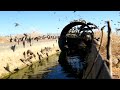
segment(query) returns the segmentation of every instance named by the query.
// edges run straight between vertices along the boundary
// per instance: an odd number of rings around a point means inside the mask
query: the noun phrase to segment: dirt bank
[[[59,50],[58,43],[57,44],[56,40],[52,40],[50,41],[44,41],[37,43],[36,43],[31,46],[28,45],[28,46],[24,48],[22,47],[18,47],[16,46],[17,49],[16,49],[14,53],[13,51],[9,49],[9,50],[7,49],[0,52],[0,78],[2,78],[7,75],[14,72],[19,69],[21,69],[29,65],[30,65],[35,62],[39,61],[44,58],[48,57],[58,52],[56,51]],[[44,53],[39,52],[42,50],[40,49],[45,49],[45,47],[51,48],[47,51],[45,50],[43,51]],[[28,50],[32,51],[33,55],[26,55]],[[25,56],[24,54],[25,51]]]

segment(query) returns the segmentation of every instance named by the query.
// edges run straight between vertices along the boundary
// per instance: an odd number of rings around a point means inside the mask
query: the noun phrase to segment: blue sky
[[[120,27],[117,22],[119,21],[120,23],[120,16],[119,11],[76,11],[75,13],[72,11],[0,11],[0,35],[6,35],[24,33],[35,31],[41,32],[44,33],[60,33],[63,28],[71,21],[75,19],[79,19],[81,18],[89,22],[95,23],[98,26],[102,27],[106,23],[103,21],[112,20],[114,21],[111,21],[111,26],[113,31],[115,31],[115,28],[119,28]],[[15,27],[15,23],[19,23],[19,26]],[[115,24],[117,25],[114,25]]]

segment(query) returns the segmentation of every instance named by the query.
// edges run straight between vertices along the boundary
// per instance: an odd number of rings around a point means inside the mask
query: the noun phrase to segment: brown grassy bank
[[[39,43],[35,43],[34,45],[26,47],[26,48],[21,47],[17,48],[15,52],[14,52],[11,50],[5,50],[1,52],[0,53],[0,58],[1,56],[0,61],[0,78],[3,78],[4,76],[9,74],[10,72],[4,69],[6,68],[3,68],[7,66],[8,63],[9,66],[9,70],[12,72],[16,72],[14,71],[16,68],[21,69],[27,66],[27,65],[31,65],[31,63],[39,61],[39,56],[38,58],[37,52],[41,53],[40,52],[40,50],[45,48],[46,47],[50,47],[51,49],[52,50],[48,52],[48,57],[49,56],[50,56],[56,53],[56,49],[57,50],[59,49],[58,44],[56,41],[57,40],[50,40],[52,41],[46,40],[48,41],[43,41]],[[27,50],[31,50],[35,55],[37,57],[30,59],[30,63],[29,61],[25,61],[25,63],[24,63],[19,59],[25,59],[23,55],[23,52],[27,52]],[[47,56],[46,54],[42,54],[41,52],[42,57],[45,58],[47,57]]]

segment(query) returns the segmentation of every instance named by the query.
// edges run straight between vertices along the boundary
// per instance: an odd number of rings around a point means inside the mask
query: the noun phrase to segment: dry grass
[[[0,35],[0,43],[8,43],[9,41],[7,37],[1,37]]]
[[[112,39],[111,43],[112,51],[112,60],[120,59],[120,51],[119,53],[120,49],[120,36],[115,34],[116,33],[112,33]],[[104,32],[102,45],[101,48],[100,53],[103,59],[106,59],[106,46],[107,38],[107,34],[108,33]],[[113,78],[119,78],[120,80],[120,68],[113,67]],[[96,32],[95,35],[96,37],[100,37],[101,33],[102,32]]]
[[[54,41],[46,41],[40,42],[38,45],[37,43],[32,46],[26,47],[27,48],[20,47],[22,48],[17,48],[15,52],[14,52],[11,50],[5,50],[2,52],[0,52],[0,78],[5,77],[3,76],[7,74],[10,73],[3,68],[6,67],[7,63],[9,64],[10,70],[11,71],[12,71],[16,68],[18,67],[20,69],[26,66],[26,64],[25,64],[19,60],[25,57],[23,55],[24,50],[25,52],[29,49],[30,50],[37,56],[37,53],[38,51],[39,53],[42,47],[42,49],[46,47],[51,47],[52,48],[52,52],[49,53],[49,55],[55,54],[56,53],[56,49],[60,49],[58,47],[58,43],[57,45],[56,40],[52,40]],[[35,58],[37,59],[32,58],[31,61],[34,62],[38,61],[39,60],[38,57]],[[43,55],[44,58],[48,56],[44,55]],[[26,63],[30,65],[30,62],[28,62]],[[54,48],[53,46],[54,43]]]
[[[4,76],[2,75],[8,73],[3,67],[5,67],[8,62],[10,66],[10,70],[12,70],[17,67],[23,67],[25,66],[19,59],[23,57],[22,53],[25,51],[27,51],[29,49],[36,53],[37,51],[46,46],[52,46],[55,41],[51,42],[51,41],[49,42],[44,42],[39,45],[35,45],[31,47],[24,48],[20,48],[16,50],[16,52],[9,51],[5,51],[1,53],[0,54],[0,58],[1,56],[0,61],[0,76]],[[112,43],[111,41],[112,45],[111,44],[112,48],[112,60],[119,59],[120,59],[120,51],[119,53],[120,49],[120,36],[119,36],[114,33],[112,33]],[[100,51],[100,53],[103,59],[106,59],[106,46],[107,38],[107,34],[108,33],[104,32],[102,44]],[[120,68],[114,67],[113,68],[113,78],[119,78],[120,80]],[[0,37],[0,43],[4,43],[8,42],[8,40],[2,37]],[[95,37],[101,37],[101,32],[95,32]],[[54,45],[58,47],[57,43]]]

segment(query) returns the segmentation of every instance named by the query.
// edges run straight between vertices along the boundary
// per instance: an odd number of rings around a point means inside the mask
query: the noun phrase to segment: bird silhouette
[[[9,66],[8,62],[5,68],[4,66],[4,68],[6,71],[11,72]]]
[[[56,14],[56,12],[53,13]]]
[[[60,19],[59,20],[60,22]]]
[[[75,13],[77,11],[72,12]]]
[[[65,17],[66,19],[68,18],[66,17]]]
[[[15,23],[15,27],[19,26],[19,24],[17,23]]]
[[[20,70],[19,69],[18,67],[13,70],[16,71],[16,72]]]
[[[27,64],[23,61],[26,61],[24,59],[20,59],[20,61],[27,65],[28,66],[30,65],[28,64]]]

